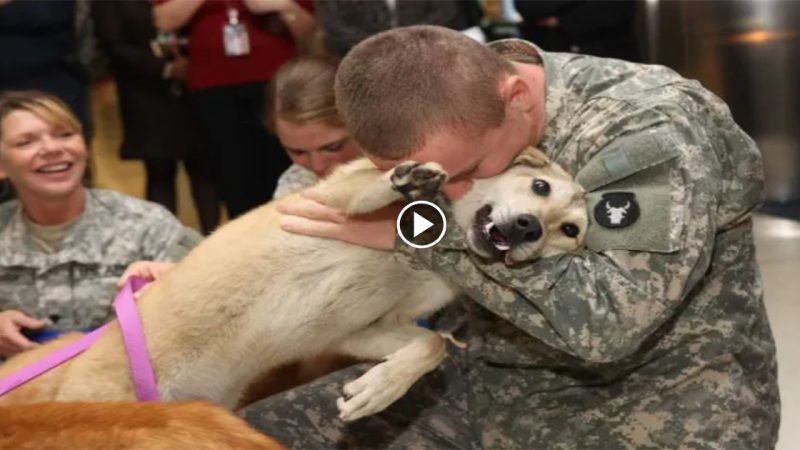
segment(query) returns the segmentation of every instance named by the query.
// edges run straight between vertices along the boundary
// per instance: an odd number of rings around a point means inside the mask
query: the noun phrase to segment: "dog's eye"
[[[543,180],[535,179],[532,186],[533,191],[538,195],[543,196],[548,196],[551,189],[549,183]]]
[[[577,237],[579,234],[580,230],[578,226],[574,224],[570,223],[566,223],[561,226],[561,231],[567,236],[573,238]]]

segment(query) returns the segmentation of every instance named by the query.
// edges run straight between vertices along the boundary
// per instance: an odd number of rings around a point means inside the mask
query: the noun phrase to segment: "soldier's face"
[[[483,179],[497,176],[508,168],[514,158],[528,146],[537,145],[544,132],[545,118],[544,93],[544,74],[542,69],[535,66],[523,65],[521,71],[526,72],[526,76],[510,76],[501,82],[501,95],[505,100],[505,112],[503,122],[497,127],[469,132],[443,129],[434,132],[427,136],[424,144],[405,158],[398,160],[385,160],[369,157],[381,170],[388,170],[400,163],[410,160],[439,163],[450,176],[449,180],[442,190],[449,198],[455,200],[466,194],[471,188],[473,179]]]
[[[19,110],[7,115],[0,123],[2,138],[0,142],[0,178],[7,176],[21,198],[34,198],[51,199],[67,196],[80,187],[86,165],[87,153],[84,140],[79,131],[51,124],[29,111]]]
[[[499,174],[509,167],[512,161],[528,144],[529,136],[525,133],[519,133],[508,129],[510,121],[503,125],[490,129],[476,136],[469,136],[446,130],[439,131],[430,135],[422,147],[403,160],[386,160],[370,158],[381,170],[388,170],[401,162],[409,160],[439,163],[450,176],[449,180],[442,190],[450,199],[458,199],[471,189],[473,179],[489,178]]]

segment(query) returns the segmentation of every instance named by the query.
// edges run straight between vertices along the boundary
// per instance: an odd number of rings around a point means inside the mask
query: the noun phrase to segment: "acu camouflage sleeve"
[[[175,262],[181,259],[202,240],[202,236],[194,230],[181,224],[172,214],[165,210],[159,209],[160,213],[154,215],[152,221],[148,222],[147,229],[144,234],[142,245],[142,260],[171,261]]]
[[[559,350],[591,362],[607,362],[620,359],[636,351],[643,341],[673,314],[709,266],[715,235],[720,173],[709,139],[687,121],[662,124],[608,144],[600,152],[635,153],[640,145],[657,145],[663,149],[675,149],[673,158],[663,158],[654,166],[642,165],[642,171],[615,182],[642,194],[661,192],[659,207],[668,207],[667,224],[656,241],[664,241],[656,248],[634,250],[635,245],[587,248],[579,254],[553,256],[516,267],[507,267],[501,263],[483,263],[454,240],[463,239],[464,233],[450,225],[445,239],[432,249],[418,250],[400,244],[397,250],[413,264],[438,272],[460,287],[474,300],[532,336]],[[654,242],[653,236],[644,236],[643,242]],[[646,213],[646,205],[642,205],[642,216]]]

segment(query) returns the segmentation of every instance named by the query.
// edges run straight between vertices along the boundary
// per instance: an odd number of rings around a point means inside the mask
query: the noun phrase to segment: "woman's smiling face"
[[[0,177],[7,176],[20,197],[37,198],[45,200],[66,197],[81,187],[88,156],[85,142],[80,130],[49,122],[27,110],[16,110],[6,115],[0,123]]]

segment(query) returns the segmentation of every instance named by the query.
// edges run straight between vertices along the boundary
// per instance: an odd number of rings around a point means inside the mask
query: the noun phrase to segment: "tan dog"
[[[281,230],[273,204],[267,204],[222,227],[184,258],[178,266],[148,288],[138,302],[148,346],[163,400],[209,399],[232,409],[246,387],[261,375],[285,364],[325,353],[381,362],[343,388],[346,396],[337,402],[342,420],[353,420],[382,410],[405,393],[417,379],[435,367],[444,358],[445,346],[440,334],[414,325],[414,319],[433,313],[459,293],[434,273],[414,270],[396,261],[392,253],[372,250],[336,241],[293,235]],[[478,181],[468,195],[454,204],[456,222],[469,233],[469,246],[480,255],[513,264],[551,254],[579,250],[588,221],[583,191],[566,173],[537,150],[526,150],[509,170],[496,178]],[[58,401],[134,400],[127,359],[116,323],[100,340],[77,358],[1,398],[0,404]],[[433,195],[447,178],[437,164],[404,163],[388,173],[381,173],[365,159],[346,165],[311,190],[308,195],[350,214],[368,213],[403,199],[401,192],[414,199]],[[0,367],[0,377],[11,372],[32,355],[23,355]],[[62,344],[58,342],[39,348],[38,353]]]
[[[111,450],[133,449],[142,450],[237,450],[243,449],[279,450],[283,447],[226,410],[207,402],[153,403],[126,403],[109,402],[105,403],[52,403],[0,407],[0,450],[96,449]]]

